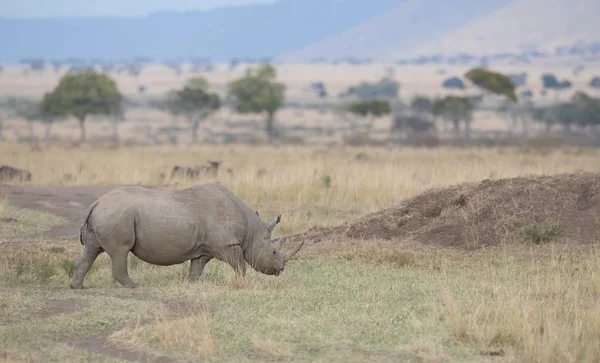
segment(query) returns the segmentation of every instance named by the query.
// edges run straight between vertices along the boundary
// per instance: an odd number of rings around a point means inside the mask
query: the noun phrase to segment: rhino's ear
[[[279,222],[280,224],[281,219],[281,215],[278,215],[274,220],[269,223],[268,222],[267,228],[270,230],[268,231],[272,231]]]

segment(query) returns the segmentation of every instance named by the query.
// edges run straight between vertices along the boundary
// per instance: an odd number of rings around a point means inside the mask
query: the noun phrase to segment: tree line
[[[543,123],[549,131],[557,125],[562,126],[564,132],[592,129],[597,134],[600,127],[600,100],[584,92],[578,92],[568,101],[554,103],[548,106],[536,106],[532,100],[532,93],[525,91],[517,95],[517,88],[525,83],[525,74],[507,75],[484,68],[474,68],[464,74],[464,78],[470,81],[478,91],[476,95],[447,95],[442,97],[432,98],[416,95],[407,106],[401,102],[398,95],[401,84],[388,76],[376,82],[362,82],[337,95],[343,101],[333,109],[355,128],[361,123],[369,129],[377,118],[391,114],[393,119],[391,132],[401,132],[406,134],[428,132],[434,129],[437,121],[442,119],[445,130],[451,129],[456,136],[470,137],[473,113],[485,98],[492,96],[501,97],[504,101],[497,111],[511,117],[513,129],[521,120],[523,132],[526,137],[529,120]],[[277,80],[277,70],[267,62],[254,68],[248,68],[243,76],[230,82],[224,99],[211,90],[209,83],[202,77],[197,76],[189,79],[181,89],[173,90],[162,100],[153,105],[174,115],[183,116],[188,122],[193,142],[198,142],[198,131],[202,121],[221,108],[225,102],[241,114],[264,114],[264,131],[270,142],[278,137],[275,125],[275,114],[284,105],[286,86]],[[80,130],[80,141],[87,141],[86,122],[90,116],[103,116],[112,121],[115,141],[119,139],[119,124],[125,120],[127,100],[120,92],[115,81],[105,73],[92,70],[86,70],[79,72],[65,74],[53,90],[44,94],[39,102],[9,98],[3,106],[27,121],[31,136],[34,122],[43,122],[46,126],[46,137],[50,138],[52,125],[57,121],[71,117],[77,119]],[[543,74],[542,81],[545,89],[563,90],[573,85],[567,80],[559,80],[551,74]],[[452,77],[443,82],[446,88],[466,89],[464,82],[459,77]],[[319,98],[327,98],[329,94],[323,82],[315,82],[311,86]],[[600,88],[600,77],[595,77],[589,82],[592,87]]]
[[[86,123],[90,116],[102,116],[108,118],[113,122],[115,139],[118,140],[118,126],[125,118],[126,100],[113,79],[105,74],[91,69],[77,73],[64,75],[53,90],[44,94],[40,102],[11,98],[7,99],[3,107],[11,110],[13,114],[26,120],[32,135],[33,122],[43,122],[46,126],[46,138],[50,137],[52,125],[57,121],[72,117],[77,120],[80,128],[80,141],[85,142],[87,138]],[[285,97],[285,86],[276,80],[276,70],[271,64],[264,64],[254,69],[248,69],[244,76],[229,83],[227,96],[228,100],[236,111],[243,114],[265,114],[265,132],[271,141],[275,136],[274,125],[275,113],[282,107]],[[188,80],[182,89],[171,91],[157,107],[162,108],[174,115],[186,117],[195,143],[198,138],[198,131],[201,121],[221,108],[222,102],[221,98],[216,92],[211,92],[208,82],[202,77],[195,77]]]
[[[474,111],[480,106],[486,97],[496,96],[504,100],[496,111],[509,117],[513,121],[509,129],[514,130],[520,120],[524,136],[528,137],[529,121],[539,122],[545,125],[548,132],[556,126],[562,127],[564,133],[571,133],[576,128],[584,132],[591,130],[595,136],[600,132],[600,99],[581,91],[576,92],[570,100],[559,102],[555,99],[550,105],[540,106],[533,103],[533,93],[526,90],[517,95],[517,89],[525,83],[526,74],[507,75],[484,68],[474,68],[465,73],[464,77],[472,83],[477,91],[475,95],[449,95],[433,98],[417,95],[407,105],[399,101],[398,94],[399,84],[391,79],[384,79],[374,83],[363,82],[357,86],[351,87],[339,96],[343,97],[354,96],[354,101],[347,103],[341,107],[341,113],[349,113],[358,117],[392,115],[392,132],[404,132],[409,134],[427,132],[434,129],[437,120],[443,121],[445,131],[451,128],[456,137],[470,137]],[[540,77],[545,90],[553,90],[556,94],[573,86],[569,80],[558,80],[554,75],[547,73]],[[466,86],[460,78],[452,77],[443,82],[443,87],[465,91]],[[594,89],[600,89],[600,77],[593,77],[588,86]]]

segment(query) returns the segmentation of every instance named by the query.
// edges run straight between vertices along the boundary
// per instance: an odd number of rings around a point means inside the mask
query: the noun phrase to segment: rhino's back
[[[171,191],[157,190],[136,186],[118,187],[113,189],[98,199],[98,205],[94,213],[96,215],[120,215],[135,212],[141,217],[154,218],[167,222],[177,219],[184,219],[191,218],[215,225],[219,225],[228,222],[238,222],[242,219],[252,214],[251,209],[240,199],[225,187],[217,183],[209,183],[181,190]]]
[[[226,187],[218,183],[208,183],[197,186],[172,192],[173,198],[187,205],[193,210],[198,213],[205,213],[214,216],[222,215],[224,213],[231,214],[233,213],[243,215],[246,217],[254,213],[240,198],[235,195]]]

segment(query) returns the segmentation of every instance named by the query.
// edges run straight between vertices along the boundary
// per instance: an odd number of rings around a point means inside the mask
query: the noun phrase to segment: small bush
[[[353,260],[357,259],[371,264],[392,266],[398,268],[413,266],[417,265],[416,257],[414,253],[401,250],[387,245],[374,244],[372,245],[364,245],[354,249],[350,249],[341,254],[342,259]]]
[[[65,252],[65,248],[63,247],[52,247],[48,250],[52,253],[63,253]]]
[[[409,252],[404,252],[392,250],[379,250],[374,252],[374,256],[372,256],[374,262],[379,263],[385,264],[389,264],[396,267],[400,267],[411,266],[415,264],[415,260],[413,254]]]
[[[355,159],[358,160],[364,160],[368,159],[368,155],[366,153],[362,152],[355,154]]]
[[[67,273],[68,277],[72,277],[74,273],[75,267],[75,261],[70,259],[65,259],[61,262],[60,267]]]
[[[326,188],[330,188],[331,187],[333,178],[331,176],[326,174],[321,177],[321,181],[322,185]]]
[[[17,277],[19,277],[25,273],[26,269],[26,265],[24,261],[18,261],[15,267],[15,272]]]
[[[525,228],[523,231],[524,236],[534,244],[538,245],[545,244],[550,242],[558,236],[559,232],[559,228],[557,225],[547,226],[541,226],[536,224]]]
[[[49,260],[41,260],[36,263],[33,267],[33,271],[34,275],[39,282],[44,283],[48,281],[56,274],[55,267],[51,264]]]

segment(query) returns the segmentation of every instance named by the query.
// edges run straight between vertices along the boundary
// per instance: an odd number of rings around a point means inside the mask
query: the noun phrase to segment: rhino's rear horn
[[[304,243],[304,241],[302,241],[290,254],[286,256],[285,262],[287,262],[293,258],[299,251],[302,247]]]
[[[277,218],[267,224],[267,229],[268,227],[269,231],[272,231],[279,222],[280,224],[281,219],[281,215],[280,215],[276,217]]]

